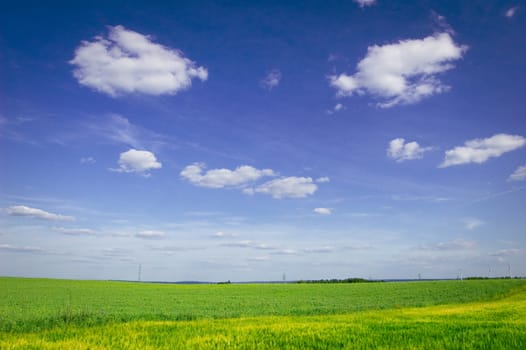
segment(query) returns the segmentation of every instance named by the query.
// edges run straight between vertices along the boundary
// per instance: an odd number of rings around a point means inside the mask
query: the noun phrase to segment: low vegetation
[[[0,349],[127,349],[222,348],[226,349],[269,348],[311,349],[372,348],[466,348],[517,349],[526,348],[526,280],[490,280],[384,283],[291,284],[249,285],[165,285],[136,283],[2,278],[0,282]]]

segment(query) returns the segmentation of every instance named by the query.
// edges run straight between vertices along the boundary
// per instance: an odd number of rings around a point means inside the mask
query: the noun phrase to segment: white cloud
[[[321,177],[316,179],[315,181],[318,183],[326,183],[330,182],[330,178],[325,176],[326,177]]]
[[[508,180],[511,181],[522,181],[526,179],[526,165],[522,166],[520,166],[509,176]]]
[[[522,253],[522,249],[512,248],[510,249],[502,249],[495,252],[496,253],[491,254],[492,256],[501,257],[506,257],[511,256],[518,255]]]
[[[281,73],[278,69],[274,69],[270,71],[269,71],[265,77],[260,82],[260,86],[269,90],[271,90],[275,87],[279,85],[281,78]]]
[[[240,241],[231,243],[226,243],[222,245],[225,246],[230,247],[251,248],[261,250],[271,250],[275,249],[274,247],[265,243],[261,243],[249,240],[242,240],[244,241]]]
[[[98,234],[95,230],[83,228],[67,228],[59,227],[54,229],[56,231],[63,234],[77,236],[82,236],[86,235],[91,236]]]
[[[81,164],[92,164],[96,163],[96,161],[93,157],[89,156],[87,157],[82,157],[80,160]]]
[[[44,251],[40,248],[38,247],[20,246],[15,246],[8,244],[0,244],[0,251],[6,252],[19,253],[40,253]]]
[[[422,147],[415,141],[406,143],[404,138],[397,138],[390,141],[389,146],[387,150],[387,155],[398,162],[401,162],[407,160],[422,159],[424,152],[428,151],[432,149],[432,147]]]
[[[126,93],[140,93],[153,95],[168,94],[174,94],[191,86],[193,77],[205,81],[209,74],[205,68],[196,66],[196,64],[184,56],[181,51],[169,48],[153,42],[150,37],[127,29],[119,25],[114,27],[109,27],[108,39],[98,35],[92,42],[84,41],[75,51],[75,57],[69,62],[76,67],[72,73],[79,83],[111,96],[115,96]]]
[[[118,161],[119,167],[118,169],[111,169],[113,171],[131,173],[133,172],[138,173],[144,176],[149,176],[148,170],[161,168],[162,164],[158,162],[154,154],[148,151],[131,149],[127,151],[122,153],[121,153]]]
[[[4,209],[7,214],[14,216],[24,216],[46,220],[57,221],[72,221],[76,219],[74,217],[51,213],[37,208],[33,208],[21,205],[16,206],[12,206]]]
[[[321,246],[323,247],[307,248],[302,249],[303,252],[306,253],[330,253],[334,251],[335,249],[334,247],[328,246]]]
[[[232,233],[227,233],[220,231],[213,234],[213,237],[220,238],[231,238],[236,237],[236,234]]]
[[[180,176],[197,186],[212,188],[221,188],[231,186],[237,186],[244,185],[250,182],[256,181],[262,177],[276,175],[272,169],[257,169],[251,166],[245,165],[239,166],[234,170],[224,169],[214,169],[206,171],[206,173],[202,174],[205,167],[203,164],[195,163],[194,164],[187,166],[181,171]]]
[[[344,105],[340,103],[338,103],[331,109],[327,110],[327,114],[331,115],[345,109]]]
[[[298,251],[294,249],[281,249],[283,250],[274,251],[276,252],[271,252],[271,254],[276,255],[298,255]]]
[[[473,230],[483,225],[484,223],[484,222],[476,218],[466,218],[462,221],[464,222],[464,227],[469,230]]]
[[[436,243],[436,244],[425,246],[421,246],[420,249],[425,250],[436,250],[440,251],[459,250],[471,249],[478,245],[476,241],[460,239],[451,241]]]
[[[135,234],[135,237],[145,239],[161,239],[166,237],[166,233],[162,231],[152,230],[145,230]]]
[[[507,152],[509,152],[522,147],[526,145],[526,139],[520,135],[497,134],[491,137],[483,139],[477,139],[466,141],[464,146],[460,146],[450,150],[446,151],[443,163],[439,165],[440,168],[469,163],[476,163],[480,164],[486,162],[489,158],[498,157]]]
[[[309,176],[308,178],[302,177],[286,177],[269,181],[253,189],[247,189],[243,192],[247,194],[260,193],[268,194],[277,199],[286,198],[302,198],[315,193],[318,187]]]
[[[509,18],[513,17],[516,13],[519,8],[518,6],[515,6],[510,8],[505,12],[505,16]]]
[[[449,87],[445,85],[438,79],[437,75],[453,68],[452,62],[461,58],[468,46],[456,45],[449,33],[440,33],[423,39],[403,40],[397,43],[380,46],[369,46],[366,57],[357,64],[357,72],[353,75],[343,74],[330,76],[330,84],[338,90],[338,95],[343,96],[370,94],[383,100],[377,106],[386,108],[399,104],[409,104],[418,102],[426,97],[446,91]]]
[[[356,3],[362,8],[367,6],[371,6],[375,4],[376,4],[376,0],[352,0]]]
[[[327,208],[319,207],[321,208],[317,208],[313,209],[314,212],[321,215],[331,215],[332,213],[332,208]]]

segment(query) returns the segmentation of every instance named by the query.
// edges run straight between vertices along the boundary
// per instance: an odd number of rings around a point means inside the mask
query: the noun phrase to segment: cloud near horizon
[[[519,135],[497,134],[491,137],[483,139],[475,139],[466,141],[464,146],[459,146],[445,152],[445,160],[438,166],[441,168],[457,165],[472,163],[482,164],[491,158],[499,157],[505,153],[518,149],[526,145],[526,139]]]
[[[54,221],[73,221],[76,219],[72,216],[69,216],[58,214],[48,212],[41,209],[35,208],[30,207],[22,205],[16,205],[18,206],[13,206],[3,209],[7,214],[13,216],[22,216],[40,219]]]
[[[454,68],[453,61],[460,59],[467,50],[468,46],[456,44],[449,33],[440,33],[421,39],[402,40],[397,43],[384,45],[375,45],[368,47],[367,54],[358,64],[355,74],[349,75],[344,73],[330,76],[330,85],[336,89],[339,96],[351,96],[355,94],[361,95],[368,94],[382,101],[376,105],[385,109],[400,104],[411,104],[416,103],[427,97],[447,91],[449,87],[441,82],[437,76],[442,73]]]
[[[127,29],[120,25],[108,27],[109,33],[107,38],[100,36],[95,37],[93,42],[83,41],[75,51],[75,56],[69,63],[75,66],[73,74],[79,83],[111,96],[115,97],[127,93],[139,93],[152,95],[175,94],[190,87],[194,77],[204,81],[208,79],[208,71],[203,67],[197,67],[195,63],[183,55],[181,51],[169,48],[153,42],[150,37]]]

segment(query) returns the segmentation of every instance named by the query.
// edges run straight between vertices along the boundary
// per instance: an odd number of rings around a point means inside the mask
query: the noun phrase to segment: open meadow
[[[0,278],[0,349],[150,349],[205,348],[244,349],[259,348],[300,349],[389,348],[526,349],[526,281],[522,279],[333,284],[176,285],[141,283],[8,278]]]

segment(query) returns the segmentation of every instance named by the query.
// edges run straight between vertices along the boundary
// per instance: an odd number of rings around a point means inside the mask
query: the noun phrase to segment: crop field
[[[488,280],[379,283],[333,284],[173,285],[119,282],[0,278],[0,349],[256,349],[304,349],[381,348],[398,349],[526,349],[526,280]]]

